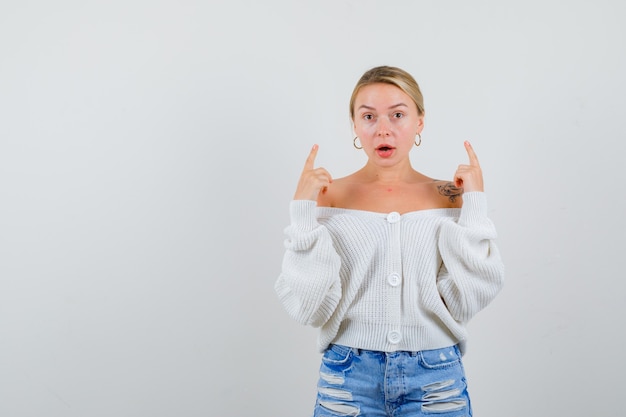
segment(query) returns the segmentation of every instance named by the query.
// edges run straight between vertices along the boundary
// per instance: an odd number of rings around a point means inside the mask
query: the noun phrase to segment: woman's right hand
[[[294,200],[312,200],[317,201],[320,192],[325,192],[327,188],[332,182],[332,177],[326,169],[322,168],[315,168],[314,165],[315,160],[319,147],[316,143],[312,148],[310,153],[307,158],[294,195]]]

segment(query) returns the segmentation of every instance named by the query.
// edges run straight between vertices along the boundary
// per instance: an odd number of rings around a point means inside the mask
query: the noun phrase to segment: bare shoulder
[[[340,200],[342,201],[347,189],[351,186],[349,185],[355,182],[351,175],[343,178],[334,179],[330,185],[326,188],[321,191],[318,197],[318,206],[323,207],[334,207],[341,206]]]
[[[454,182],[450,181],[442,180],[434,180],[433,183],[439,196],[442,200],[446,207],[453,208],[460,208],[462,205],[462,200],[463,188],[457,187],[455,186]]]

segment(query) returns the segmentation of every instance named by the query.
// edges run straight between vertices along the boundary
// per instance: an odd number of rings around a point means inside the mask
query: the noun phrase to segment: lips
[[[376,148],[376,152],[379,156],[383,158],[387,158],[391,156],[394,152],[395,148],[390,145],[386,144],[381,144]]]

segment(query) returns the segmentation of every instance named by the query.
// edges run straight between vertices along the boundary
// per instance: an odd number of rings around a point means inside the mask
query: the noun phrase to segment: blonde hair
[[[356,97],[361,88],[372,84],[379,83],[391,84],[399,88],[413,100],[417,107],[418,115],[423,116],[425,112],[422,93],[416,80],[407,72],[397,67],[385,66],[378,66],[366,71],[361,77],[354,88],[350,101],[350,117],[354,120],[354,108]]]

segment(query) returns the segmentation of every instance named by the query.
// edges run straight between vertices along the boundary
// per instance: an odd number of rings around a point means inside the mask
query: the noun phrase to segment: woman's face
[[[354,106],[354,129],[370,161],[386,165],[390,165],[406,158],[414,145],[416,135],[423,130],[423,116],[418,115],[417,106],[409,96],[396,86],[383,83],[376,83],[361,88],[357,94]]]

